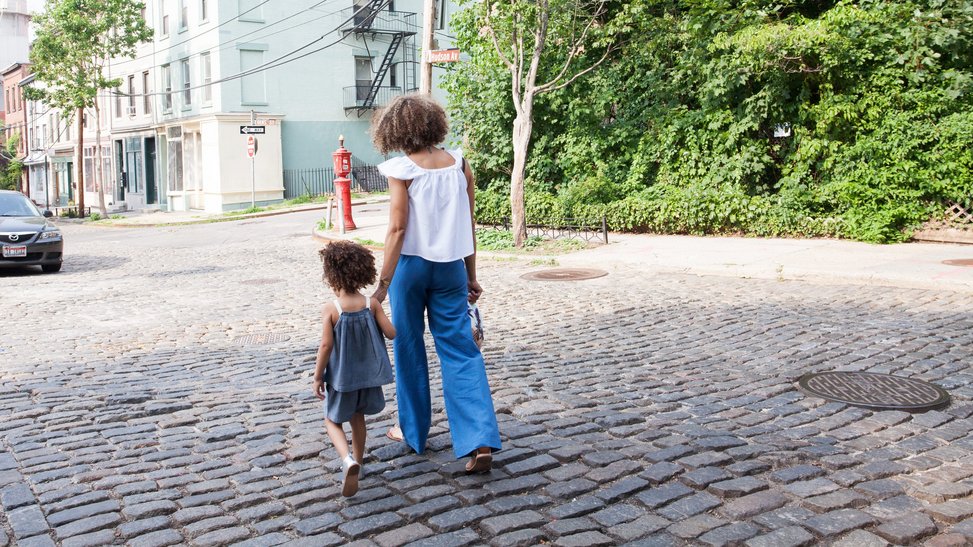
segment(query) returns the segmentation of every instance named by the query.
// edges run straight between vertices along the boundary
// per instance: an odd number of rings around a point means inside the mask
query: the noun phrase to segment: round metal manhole
[[[607,272],[602,270],[581,268],[560,268],[556,269],[552,269],[530,272],[521,276],[524,279],[542,281],[575,281],[599,278],[607,275]]]
[[[973,259],[949,259],[951,260],[946,260],[941,263],[947,265],[958,266],[973,267]]]
[[[833,401],[878,410],[904,410],[915,411],[941,408],[949,403],[950,397],[945,390],[931,383],[916,379],[879,373],[833,371],[829,372],[804,374],[798,381],[799,388],[807,394]]]
[[[254,285],[266,285],[279,283],[283,281],[282,279],[270,278],[259,278],[253,279],[240,281],[241,284]]]
[[[289,340],[289,336],[286,335],[261,333],[262,334],[252,334],[240,336],[233,339],[233,343],[240,345],[265,345],[283,342]]]

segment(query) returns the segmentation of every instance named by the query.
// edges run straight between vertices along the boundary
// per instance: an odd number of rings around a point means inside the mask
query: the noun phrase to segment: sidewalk
[[[568,254],[545,255],[480,252],[484,256],[518,257],[527,260],[555,260],[558,266],[609,269],[636,269],[649,273],[676,273],[709,276],[811,281],[821,283],[845,283],[957,291],[973,295],[973,266],[946,265],[943,261],[969,259],[973,265],[973,246],[935,243],[913,243],[878,245],[842,240],[816,239],[779,239],[623,234],[611,233],[608,244]],[[358,228],[341,235],[335,230],[314,232],[319,239],[350,239],[372,245],[385,240],[387,215],[384,211],[359,214],[357,207],[353,217]]]

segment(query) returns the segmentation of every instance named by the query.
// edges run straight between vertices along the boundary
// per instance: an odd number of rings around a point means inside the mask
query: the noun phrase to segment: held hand
[[[468,301],[471,303],[476,303],[483,291],[480,285],[477,281],[473,280],[468,282]]]
[[[313,383],[313,390],[316,397],[320,400],[325,400],[325,392],[324,388],[323,381],[315,380]]]
[[[386,298],[387,294],[387,286],[380,284],[372,295],[372,298],[375,298],[379,303],[379,304],[383,303]]]

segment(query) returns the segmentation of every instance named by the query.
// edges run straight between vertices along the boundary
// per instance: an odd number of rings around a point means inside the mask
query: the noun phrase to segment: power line
[[[203,88],[217,84],[238,79],[274,68],[306,57],[334,46],[344,40],[346,35],[321,47],[291,59],[287,58],[323,40],[327,36],[341,30],[344,25],[353,20],[361,12],[368,8],[367,3],[334,28],[305,44],[285,54],[250,69],[204,84],[176,89],[165,92],[158,92],[135,94],[129,94],[112,90],[108,96],[136,97],[157,96],[164,96]],[[376,14],[385,8],[392,0],[384,0],[380,6],[375,10]],[[366,18],[354,25],[353,29],[358,29],[372,18]]]
[[[262,2],[245,11],[240,13],[234,17],[229,18],[216,25],[189,37],[182,41],[168,46],[159,51],[155,51],[147,54],[120,61],[120,63],[130,62],[148,57],[152,57],[157,54],[187,43],[201,36],[219,28],[253,11],[270,2],[272,0],[263,0]]]

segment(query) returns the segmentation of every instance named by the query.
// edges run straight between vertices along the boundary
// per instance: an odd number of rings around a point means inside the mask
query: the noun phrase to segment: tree
[[[83,121],[86,108],[93,108],[96,127],[96,184],[101,212],[105,215],[103,159],[100,141],[101,136],[99,91],[118,88],[122,80],[106,78],[104,70],[109,59],[119,57],[133,57],[138,44],[152,39],[152,32],[141,15],[144,3],[125,0],[48,0],[42,13],[33,19],[37,29],[37,36],[31,48],[30,58],[38,86],[32,86],[27,89],[27,98],[42,100],[52,107],[61,108],[71,124],[70,113],[74,113],[78,126],[78,138],[75,152],[78,194],[79,217],[84,215]]]
[[[473,8],[480,10],[478,16],[481,33],[490,39],[499,60],[509,73],[512,101],[515,112],[512,130],[513,165],[510,176],[511,221],[516,247],[522,247],[526,237],[524,182],[534,118],[534,105],[536,96],[564,88],[605,61],[615,48],[612,32],[608,31],[608,0],[486,0]],[[591,49],[600,50],[601,54],[592,56]]]
[[[14,134],[5,142],[0,150],[0,190],[19,190],[23,166],[21,161],[17,157],[17,143],[20,138],[18,134]]]

